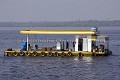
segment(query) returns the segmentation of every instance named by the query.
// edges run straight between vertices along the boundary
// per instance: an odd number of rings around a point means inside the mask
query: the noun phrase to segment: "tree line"
[[[104,21],[93,20],[89,20],[87,21],[72,21],[58,22],[50,22],[46,21],[40,22],[0,22],[0,27],[75,27],[73,26],[78,27],[88,27],[95,26],[99,27],[112,26],[110,27],[115,26],[120,26],[120,20],[107,21],[103,20]]]

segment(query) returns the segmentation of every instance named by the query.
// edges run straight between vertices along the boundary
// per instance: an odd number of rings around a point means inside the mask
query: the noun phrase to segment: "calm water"
[[[19,34],[19,30],[25,29],[23,28],[0,28],[0,80],[120,80],[120,28],[116,27],[117,28],[110,28],[106,27],[108,28],[100,28],[101,33],[104,35],[108,35],[110,38],[110,50],[114,51],[113,52],[113,55],[106,57],[63,57],[7,57],[2,54],[4,54],[3,51],[8,48],[15,48],[13,49],[20,47],[21,45],[22,40],[20,39],[25,39],[26,36],[25,35],[21,35]],[[37,36],[37,38],[44,39],[53,39],[57,38],[62,39],[67,39],[72,40],[74,39],[74,35],[50,35],[52,36],[44,35],[39,35],[41,36]],[[56,28],[59,29],[90,29],[88,28],[81,28],[76,27],[72,28]],[[41,46],[46,46],[46,45],[51,46],[52,43],[47,43],[44,45],[42,43],[38,45]],[[39,28],[40,29],[49,29],[47,28]],[[29,28],[24,28],[27,29],[31,29]],[[38,28],[34,28],[34,29],[38,29]],[[30,36],[33,37],[35,36]]]

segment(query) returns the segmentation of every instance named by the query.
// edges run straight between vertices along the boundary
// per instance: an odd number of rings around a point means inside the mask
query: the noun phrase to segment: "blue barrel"
[[[27,49],[27,42],[23,42],[21,47],[20,51],[26,51]]]

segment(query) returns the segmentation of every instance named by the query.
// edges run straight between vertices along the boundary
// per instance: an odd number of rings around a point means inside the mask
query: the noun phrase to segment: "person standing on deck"
[[[73,42],[73,51],[75,51],[75,46],[76,42],[74,40]]]
[[[66,43],[66,50],[69,50],[69,44],[67,40]]]

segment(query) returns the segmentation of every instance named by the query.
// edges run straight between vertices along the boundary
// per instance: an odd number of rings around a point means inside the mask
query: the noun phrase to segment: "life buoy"
[[[72,56],[72,52],[68,52],[67,56]]]
[[[53,55],[57,57],[58,56],[58,52],[53,53],[56,55]]]
[[[23,56],[25,53],[23,51],[18,54],[21,56]]]
[[[41,52],[41,56],[45,56],[45,52]]]
[[[65,56],[63,51],[61,54],[61,56]]]
[[[26,52],[25,54],[26,56],[30,56],[30,52]]]
[[[79,56],[83,56],[83,55],[80,51],[79,54],[78,52]]]
[[[13,56],[18,56],[18,53],[15,51],[13,54]]]
[[[50,55],[48,56],[52,56],[53,55],[52,52],[47,53]]]
[[[94,52],[93,51],[92,56],[96,56],[96,53]]]
[[[33,52],[33,56],[37,56],[38,53],[35,51]]]

